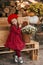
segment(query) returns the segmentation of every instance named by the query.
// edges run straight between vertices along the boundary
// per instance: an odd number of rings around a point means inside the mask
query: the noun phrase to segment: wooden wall
[[[2,18],[4,17],[0,18],[0,46],[4,44],[5,44],[7,38],[9,33],[9,30],[10,26],[7,21],[7,18],[6,17]]]

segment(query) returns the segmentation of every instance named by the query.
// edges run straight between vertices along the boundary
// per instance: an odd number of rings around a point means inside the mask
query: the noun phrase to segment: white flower
[[[22,32],[25,33],[31,34],[36,32],[37,30],[37,28],[31,25],[28,25],[22,28]]]

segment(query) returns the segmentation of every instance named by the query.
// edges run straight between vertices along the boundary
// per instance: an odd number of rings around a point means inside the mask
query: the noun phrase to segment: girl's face
[[[11,23],[17,25],[17,18],[16,20],[15,18],[11,20]]]

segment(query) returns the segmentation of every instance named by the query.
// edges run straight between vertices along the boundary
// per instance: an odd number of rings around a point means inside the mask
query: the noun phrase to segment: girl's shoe
[[[15,61],[17,64],[18,60],[18,56],[15,55]]]
[[[19,57],[18,59],[19,63],[23,63],[23,61],[22,57]]]

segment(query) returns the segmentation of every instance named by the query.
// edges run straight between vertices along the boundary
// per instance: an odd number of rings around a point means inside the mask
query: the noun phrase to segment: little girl
[[[16,53],[15,58],[15,62],[18,62],[23,63],[23,60],[21,56],[21,50],[24,48],[25,44],[23,40],[22,41],[21,29],[18,24],[17,19],[18,18],[17,14],[12,14],[8,16],[8,22],[11,24],[10,31],[9,35],[5,44],[5,47],[7,47],[15,51]]]

